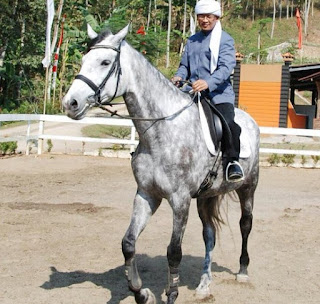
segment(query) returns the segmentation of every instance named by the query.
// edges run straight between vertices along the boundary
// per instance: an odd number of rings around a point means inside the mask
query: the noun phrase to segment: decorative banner
[[[66,15],[64,15],[61,21],[61,32],[59,41],[57,47],[54,57],[54,62],[52,70],[53,74],[52,85],[54,89],[56,86],[57,69],[59,57],[59,54],[63,39],[64,22],[66,17]]]
[[[196,27],[195,22],[191,14],[190,15],[190,34],[191,36],[195,34],[196,30]]]
[[[142,36],[146,35],[145,29],[143,25],[135,32],[139,35],[143,35]],[[145,55],[147,52],[145,48],[146,47],[141,47],[142,49],[141,48],[141,53]],[[142,46],[146,45],[146,42],[145,41],[141,41],[140,43]]]
[[[145,26],[140,26],[140,27],[137,31],[136,33],[142,35],[146,35],[146,33],[144,27]]]
[[[302,33],[301,18],[299,8],[297,8],[296,11],[297,25],[299,33],[298,40],[298,48],[301,49],[302,47]]]
[[[54,16],[54,1],[52,0],[47,0],[47,21],[46,36],[46,40],[45,57],[42,61],[43,67],[47,68],[50,64],[51,60],[51,30],[53,22]]]

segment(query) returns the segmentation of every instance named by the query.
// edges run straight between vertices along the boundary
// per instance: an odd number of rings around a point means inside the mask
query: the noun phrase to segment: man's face
[[[213,29],[218,19],[219,18],[212,14],[199,14],[198,13],[197,18],[200,28],[204,31],[209,31]]]

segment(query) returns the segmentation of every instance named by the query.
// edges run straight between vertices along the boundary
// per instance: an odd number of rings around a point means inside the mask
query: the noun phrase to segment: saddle
[[[210,103],[210,100],[202,96],[198,98],[198,105],[201,125],[207,147],[209,151],[212,155],[219,155],[221,148],[221,141],[223,135],[228,141],[232,142],[232,135],[229,127],[222,114],[218,111],[216,107]],[[208,189],[212,187],[213,181],[217,176],[217,170],[216,165],[219,166],[217,163],[218,158],[217,156],[212,169],[208,173],[200,186],[198,190],[193,196],[193,198],[197,198],[201,193],[206,191]]]
[[[229,142],[232,142],[232,135],[229,127],[223,116],[217,109],[214,105],[211,104],[209,100],[205,97],[201,97],[198,102],[199,112],[202,129],[205,139],[206,144],[210,153],[213,155],[219,154],[221,140],[223,135]]]

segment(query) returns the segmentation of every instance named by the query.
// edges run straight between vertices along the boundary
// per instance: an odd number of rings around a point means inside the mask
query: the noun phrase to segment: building
[[[320,103],[319,99],[320,85],[320,64],[304,65],[295,66],[291,65],[292,59],[291,54],[287,53],[283,55],[284,60],[284,64],[267,65],[245,64],[241,64],[243,56],[237,53],[237,65],[234,71],[233,83],[236,96],[236,106],[248,112],[257,122],[259,126],[274,127],[320,129]],[[302,91],[310,91],[312,96],[310,104],[302,105],[295,104],[295,90]]]

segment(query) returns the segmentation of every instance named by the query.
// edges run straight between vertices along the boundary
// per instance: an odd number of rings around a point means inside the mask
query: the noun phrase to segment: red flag
[[[67,15],[63,15],[63,17],[61,23],[61,32],[60,37],[55,54],[54,55],[54,62],[52,72],[53,70],[53,74],[52,85],[54,89],[56,85],[57,69],[59,57],[59,54],[63,39],[63,35],[64,23],[66,16]]]
[[[142,35],[146,35],[146,33],[143,24],[136,32],[137,34]],[[143,48],[141,51],[141,53],[146,54],[146,50]],[[141,41],[140,44],[142,45],[146,45],[146,42],[145,41]]]
[[[296,14],[298,31],[299,35],[298,33],[298,48],[301,49],[302,47],[302,33],[301,18],[299,8],[296,9]]]
[[[144,28],[144,26],[141,26],[137,31],[136,33],[138,34],[145,35],[146,34]]]

